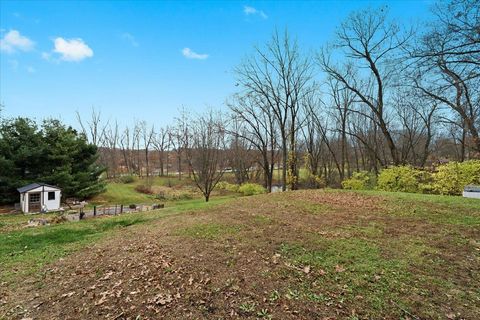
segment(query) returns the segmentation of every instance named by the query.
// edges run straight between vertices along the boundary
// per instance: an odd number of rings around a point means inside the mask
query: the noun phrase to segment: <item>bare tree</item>
[[[259,163],[263,170],[264,181],[264,185],[268,192],[272,192],[273,178],[273,172],[275,163],[277,144],[277,124],[275,116],[272,109],[262,101],[262,97],[254,93],[248,93],[242,96],[238,95],[234,96],[233,101],[228,104],[233,113],[234,121],[240,121],[242,124],[242,129],[233,133],[252,143],[255,148],[261,153],[261,160]]]
[[[156,150],[158,151],[159,155],[159,170],[160,168],[159,174],[160,176],[164,176],[165,163],[165,154],[168,153],[168,150],[170,146],[170,142],[171,142],[169,138],[170,134],[170,130],[169,127],[165,127],[167,128],[161,128],[159,132],[155,135],[152,142],[155,149]],[[167,169],[168,167],[168,160],[167,162]]]
[[[437,19],[428,29],[412,53],[412,57],[415,61],[416,70],[411,77],[415,87],[426,96],[452,111],[456,114],[470,136],[473,148],[480,154],[480,93],[478,89],[480,85],[480,5],[478,0],[454,0],[448,3],[439,3],[435,8],[434,13]]]
[[[225,150],[227,140],[222,117],[218,114],[212,111],[207,114],[190,121],[190,131],[188,131],[190,144],[186,151],[187,160],[195,183],[204,196],[206,202],[208,202],[212,191],[215,187],[222,177],[225,171],[227,163],[227,159]]]
[[[176,119],[176,125],[170,129],[170,134],[172,146],[177,157],[177,161],[178,179],[181,180],[182,172],[182,156],[189,145],[189,120],[186,109],[183,107],[180,113],[180,117]]]
[[[337,39],[333,48],[341,50],[349,60],[343,69],[331,62],[331,54],[324,49],[319,55],[317,60],[324,71],[343,85],[347,89],[353,92],[358,100],[369,108],[371,115],[363,114],[371,118],[382,132],[390,152],[391,158],[394,164],[400,163],[397,147],[386,117],[385,103],[387,99],[387,90],[393,75],[398,66],[401,49],[406,46],[413,35],[412,31],[404,32],[394,23],[388,22],[385,8],[376,11],[366,10],[355,12],[343,23],[337,32]]]
[[[236,183],[240,185],[250,180],[250,171],[256,160],[252,151],[253,147],[252,142],[245,138],[248,134],[241,119],[234,116],[230,123],[228,131],[230,139],[229,144],[229,164],[235,176]]]
[[[262,100],[266,108],[271,110],[276,120],[280,137],[282,160],[282,173],[283,191],[287,186],[287,167],[292,176],[289,184],[291,189],[296,189],[297,170],[296,147],[296,135],[298,128],[298,115],[301,97],[308,91],[310,81],[312,77],[312,67],[309,59],[302,55],[296,41],[292,41],[286,31],[282,38],[276,31],[271,40],[264,49],[256,48],[255,55],[246,60],[243,64],[236,68],[237,80],[242,87],[244,93],[256,95]]]
[[[100,123],[102,122],[101,112],[97,112],[93,107],[90,116],[90,120],[83,121],[80,112],[76,111],[77,120],[79,124],[84,135],[88,138],[89,142],[99,147],[103,142],[105,131],[108,125],[108,121],[104,124]]]
[[[152,126],[149,130],[147,124],[144,120],[139,123],[140,130],[140,134],[142,138],[145,160],[146,176],[148,179],[150,175],[149,154],[149,150],[154,138],[155,134],[154,127]]]
[[[105,145],[108,150],[110,157],[107,168],[107,173],[116,177],[117,172],[119,164],[118,159],[118,149],[120,136],[119,135],[119,128],[116,120],[113,126],[109,125],[105,132]]]
[[[77,120],[80,126],[82,132],[85,136],[89,142],[97,146],[100,149],[98,162],[103,166],[107,168],[107,175],[108,173],[108,160],[109,156],[106,154],[111,150],[106,147],[106,131],[109,126],[109,120],[103,123],[101,113],[92,108],[90,119],[84,121],[78,111],[76,113]]]

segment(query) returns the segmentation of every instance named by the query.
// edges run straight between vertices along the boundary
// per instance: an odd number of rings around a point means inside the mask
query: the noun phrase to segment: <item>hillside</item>
[[[480,312],[480,202],[456,197],[450,197],[368,192],[362,193],[310,190],[246,197],[225,201],[190,211],[178,210],[147,214],[146,218],[128,216],[98,219],[98,224],[116,221],[114,230],[95,241],[82,243],[74,249],[75,253],[41,267],[40,272],[28,273],[17,264],[18,274],[4,279],[0,317],[19,319],[26,317],[37,319],[194,319],[250,318],[279,319],[362,319],[366,318],[411,319],[425,318],[474,319]],[[75,224],[78,230],[92,226],[89,220]],[[44,229],[61,228],[66,226],[51,226]],[[10,236],[15,237],[17,231],[11,231]]]

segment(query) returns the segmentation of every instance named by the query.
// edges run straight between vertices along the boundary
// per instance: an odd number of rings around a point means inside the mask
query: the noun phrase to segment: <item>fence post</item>
[[[114,215],[118,214],[117,213],[117,205],[116,203],[115,208]]]
[[[120,213],[123,213],[123,204],[121,204],[120,207]]]
[[[94,210],[93,211],[93,215],[96,216],[97,212],[97,208],[95,204],[93,208]]]

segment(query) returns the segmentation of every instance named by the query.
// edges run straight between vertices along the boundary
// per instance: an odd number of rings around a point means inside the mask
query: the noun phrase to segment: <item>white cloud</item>
[[[66,39],[59,37],[54,40],[54,45],[55,47],[53,51],[60,54],[60,59],[66,61],[80,61],[84,59],[89,58],[93,56],[93,51],[83,40],[79,38],[73,39]],[[43,59],[48,57],[42,54]]]
[[[18,50],[27,51],[31,50],[34,46],[34,42],[28,38],[20,34],[20,32],[16,30],[11,30],[3,36],[0,40],[0,50],[9,53],[13,53]]]
[[[259,10],[253,7],[249,6],[244,6],[244,14],[248,16],[249,15],[257,15],[264,19],[266,19],[269,17],[261,10]]]
[[[184,48],[182,51],[183,56],[184,56],[189,59],[197,59],[202,60],[207,59],[209,55],[207,54],[199,54],[195,52],[189,48]]]
[[[137,47],[139,46],[139,43],[138,43],[133,35],[127,32],[125,34],[124,32],[121,36],[124,40],[129,41],[132,46]]]

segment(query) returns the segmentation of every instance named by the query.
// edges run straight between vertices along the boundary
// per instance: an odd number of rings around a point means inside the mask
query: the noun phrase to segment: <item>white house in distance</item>
[[[57,187],[49,185],[42,183],[33,183],[17,189],[20,194],[20,205],[22,212],[27,213],[41,212],[42,210],[51,211],[60,210],[61,193],[61,189]]]
[[[463,196],[463,197],[468,198],[473,198],[480,199],[480,186],[476,185],[468,185],[464,187]]]

